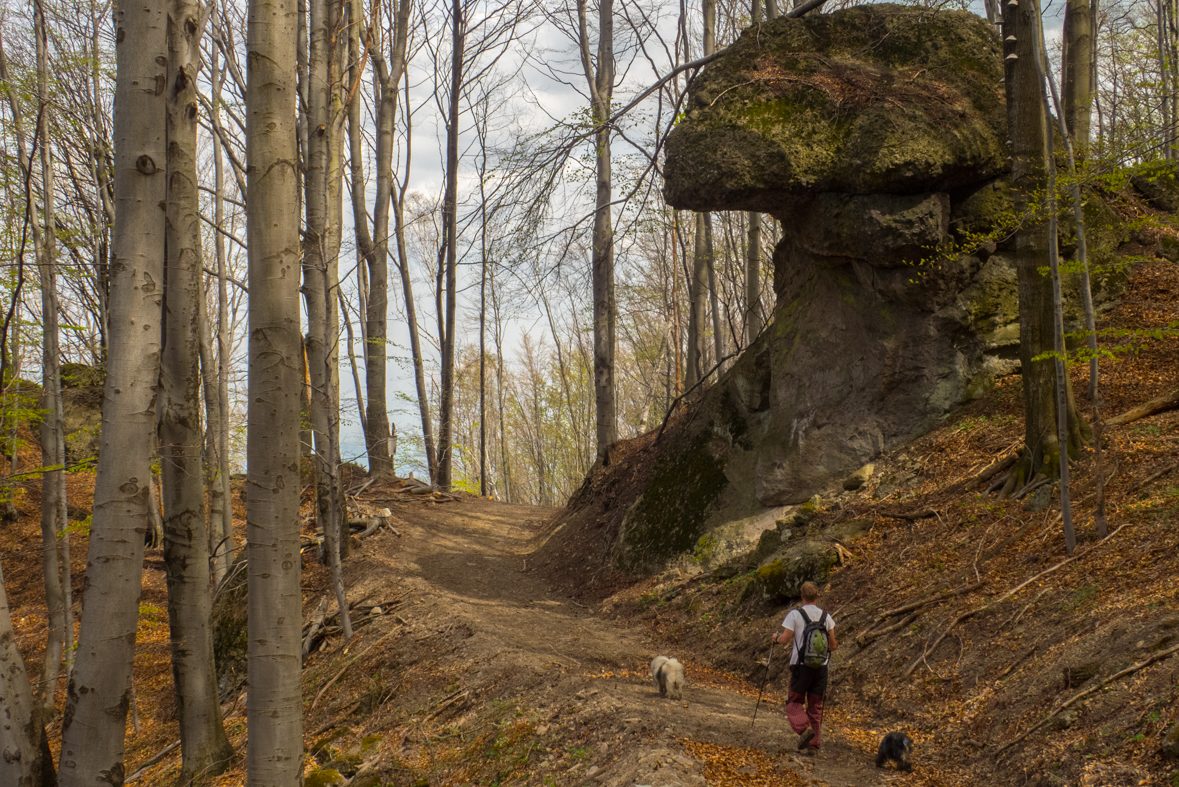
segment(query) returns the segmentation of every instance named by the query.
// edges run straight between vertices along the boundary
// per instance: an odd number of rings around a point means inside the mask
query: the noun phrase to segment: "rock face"
[[[994,28],[972,14],[873,4],[795,20],[780,18],[746,34],[692,83],[687,117],[668,138],[665,195],[674,207],[701,210],[753,209],[773,213],[784,230],[773,256],[776,305],[771,325],[712,389],[663,452],[645,492],[630,508],[614,547],[617,564],[630,571],[654,568],[672,556],[722,543],[725,555],[757,545],[769,509],[803,502],[882,453],[929,430],[956,405],[985,393],[995,377],[1018,369],[1018,308],[1014,267],[995,228],[1010,224],[1014,207],[1004,176],[1006,131],[1000,43]],[[1126,233],[1096,198],[1085,207],[1095,220],[1089,235],[1091,260],[1107,259]]]
[[[727,209],[773,210],[785,196],[800,192],[858,194],[917,194],[949,190],[998,176],[1006,169],[1006,126],[1000,41],[992,26],[972,14],[887,5],[866,5],[831,14],[814,14],[795,20],[781,18],[747,31],[732,48],[692,83],[687,116],[667,142],[666,197],[674,206],[696,210]]]

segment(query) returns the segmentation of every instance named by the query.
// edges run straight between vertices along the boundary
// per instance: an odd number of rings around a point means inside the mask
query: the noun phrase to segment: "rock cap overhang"
[[[727,53],[711,64],[691,83],[686,116],[669,135],[666,148],[665,199],[676,208],[696,210],[757,210],[772,212],[787,208],[796,195],[829,192],[852,194],[915,194],[949,190],[990,180],[1008,170],[1001,42],[995,28],[975,14],[878,4],[792,19],[782,17],[745,31]]]

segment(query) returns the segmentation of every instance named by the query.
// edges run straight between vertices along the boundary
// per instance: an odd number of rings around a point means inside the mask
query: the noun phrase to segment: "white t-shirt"
[[[802,613],[797,609],[792,609],[785,618],[782,624],[783,628],[793,630],[793,645],[789,663],[793,665],[798,663],[799,651],[802,644],[803,632],[807,624],[803,619]],[[802,607],[810,621],[817,622],[821,617],[823,610],[817,606],[810,603]],[[835,627],[834,619],[828,614],[825,627],[829,634]],[[825,667],[830,659],[829,654],[827,658],[823,663]]]

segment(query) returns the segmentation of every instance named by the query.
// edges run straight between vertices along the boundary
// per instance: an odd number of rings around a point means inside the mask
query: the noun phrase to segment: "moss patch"
[[[638,500],[627,518],[626,533],[623,545],[615,554],[619,568],[628,571],[640,571],[649,566],[661,564],[674,555],[694,550],[703,531],[708,509],[717,499],[725,487],[724,460],[714,457],[709,430],[699,430],[692,433],[681,433],[660,459],[643,496]]]

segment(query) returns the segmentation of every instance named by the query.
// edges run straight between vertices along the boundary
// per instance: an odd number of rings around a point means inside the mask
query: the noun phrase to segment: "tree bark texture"
[[[705,339],[705,328],[707,321],[708,272],[709,267],[707,249],[707,230],[708,214],[694,214],[694,239],[691,275],[688,281],[689,313],[687,338],[688,352],[685,385],[690,389],[702,379],[706,363],[707,350]]]
[[[177,784],[186,787],[227,768],[233,752],[223,729],[213,659],[208,532],[205,516],[202,456],[200,346],[200,311],[203,305],[201,232],[197,172],[197,81],[199,64],[200,8],[196,0],[172,0],[168,21],[167,114],[167,182],[164,341],[161,370],[162,406],[160,433],[164,546],[172,663],[182,747],[181,769]]]
[[[341,523],[345,517],[333,515],[340,503],[332,497],[327,465],[338,446],[330,446],[331,420],[338,417],[339,387],[339,315],[336,303],[342,208],[342,133],[344,114],[339,83],[346,47],[338,45],[342,7],[341,0],[311,0],[309,33],[310,43],[308,96],[309,132],[305,182],[306,196],[306,226],[303,249],[303,290],[308,321],[307,348],[314,447],[317,460],[317,508],[320,527],[327,528],[329,519]],[[336,538],[339,549],[346,550],[347,540]]]
[[[1053,358],[1032,359],[1053,350],[1055,329],[1051,277],[1040,273],[1049,261],[1049,235],[1044,213],[1043,193],[1046,186],[1046,126],[1033,42],[1036,31],[1037,2],[1029,0],[1016,6],[1005,5],[1003,36],[1016,38],[1006,46],[1007,53],[1017,55],[1017,59],[1006,61],[1007,112],[1013,150],[1012,181],[1015,188],[1017,215],[1028,216],[1014,238],[1020,313],[1020,353],[1025,409],[1025,440],[1029,449],[1013,472],[1006,491],[1013,491],[1040,472],[1050,477],[1058,474],[1061,451],[1056,439],[1056,388]],[[1083,443],[1070,386],[1066,393],[1070,418],[1070,445],[1075,448]]]
[[[230,482],[229,445],[230,418],[229,411],[229,373],[231,340],[229,317],[228,272],[224,236],[219,232],[215,232],[218,284],[217,375],[219,413],[217,445],[217,481],[222,499],[221,519],[212,523],[213,531],[220,529],[220,538],[216,539],[221,545],[217,557],[222,575],[227,572],[236,554],[233,526]],[[219,135],[213,134],[215,191],[214,199],[215,223],[221,228],[223,221],[225,184],[224,179],[224,164]],[[221,72],[214,69],[212,106],[214,118],[220,112]]]
[[[377,197],[374,205],[373,232],[368,227],[367,192],[363,170],[363,143],[359,101],[353,101],[348,108],[353,217],[360,264],[367,266],[368,286],[360,319],[364,321],[365,386],[368,398],[362,416],[369,472],[391,471],[392,467],[388,449],[389,431],[386,392],[387,320],[388,302],[388,219],[390,199],[392,117],[381,94],[378,80],[375,103],[377,111]],[[359,57],[358,37],[352,36],[353,61]],[[388,161],[381,162],[382,155],[388,155]],[[356,7],[360,0],[349,0]]]
[[[59,777],[65,787],[88,787],[106,781],[121,783],[124,773],[124,726],[132,692],[131,669],[138,618],[145,531],[152,480],[151,455],[155,444],[163,270],[165,167],[166,5],[135,4],[119,0],[115,6],[117,64],[114,118],[116,219],[113,235],[110,293],[110,343],[87,570],[87,583],[75,666],[70,682],[63,725]]]
[[[1067,0],[1066,4],[1062,43],[1062,92],[1064,120],[1074,142],[1074,148],[1078,156],[1083,157],[1088,148],[1093,91],[1093,21],[1090,0]]]
[[[2,565],[0,568],[0,719],[4,719],[0,726],[0,784],[16,787],[48,787],[52,782],[52,760],[46,761],[48,748],[40,713],[35,702],[23,659],[18,648],[4,586]],[[43,770],[47,765],[49,778],[43,778]]]
[[[761,331],[764,324],[761,302],[761,235],[762,213],[750,212],[748,216],[748,230],[745,278],[746,311],[745,322],[745,346],[749,347]]]
[[[63,558],[63,551],[68,549],[65,473],[65,452],[60,367],[59,328],[56,271],[56,230],[53,149],[49,136],[49,71],[44,2],[35,2],[35,30],[39,103],[37,135],[40,155],[42,196],[41,243],[33,243],[37,254],[41,288],[42,332],[42,406],[44,413],[41,425],[42,466],[49,469],[42,475],[41,526],[42,532],[42,563],[48,615],[48,631],[39,699],[43,723],[48,723],[55,714],[55,702],[64,653],[70,647],[73,632],[69,593],[69,565]]]
[[[247,55],[251,70],[247,98],[249,312],[249,389],[247,450],[248,634],[248,787],[293,787],[301,782],[303,742],[301,711],[301,617],[299,515],[300,479],[299,419],[301,381],[299,291],[298,167],[295,72],[298,15],[295,5],[277,0],[249,0]]]
[[[453,420],[457,267],[457,200],[459,113],[463,75],[466,24],[461,0],[453,0],[451,9],[452,43],[449,104],[447,126],[446,185],[443,212],[446,242],[444,270],[444,284],[445,300],[440,320],[440,347],[441,353],[439,415],[438,472],[435,484],[443,491],[450,491],[452,486],[453,456]]]

